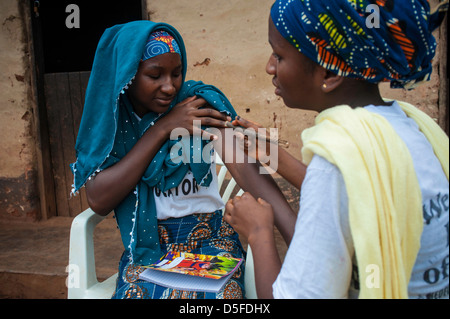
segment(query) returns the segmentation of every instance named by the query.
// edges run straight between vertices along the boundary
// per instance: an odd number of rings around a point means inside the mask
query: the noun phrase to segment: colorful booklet
[[[235,258],[175,252],[169,252],[161,258],[159,262],[145,267],[147,269],[140,274],[140,279],[148,281],[168,288],[191,291],[219,292],[241,264],[243,260],[239,258]]]

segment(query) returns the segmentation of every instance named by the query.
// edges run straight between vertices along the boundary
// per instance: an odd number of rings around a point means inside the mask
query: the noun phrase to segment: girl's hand
[[[268,232],[273,234],[274,222],[274,215],[272,207],[269,203],[260,198],[257,200],[249,193],[245,193],[241,196],[237,196],[233,199],[229,200],[226,205],[226,211],[223,218],[242,236],[248,239],[249,243],[256,239],[264,232]]]
[[[174,129],[181,128],[187,129],[191,135],[202,135],[209,137],[209,139],[215,139],[215,136],[203,130],[198,126],[194,126],[194,121],[200,121],[201,125],[212,127],[217,127],[222,128],[226,127],[226,122],[231,120],[231,118],[225,114],[218,111],[208,106],[207,102],[203,99],[195,96],[186,99],[173,107],[171,111],[159,121],[161,125],[169,136]],[[206,108],[199,109],[204,106]]]
[[[267,163],[270,158],[270,143],[264,140],[269,134],[265,128],[259,124],[253,121],[238,117],[231,123],[234,125],[243,127],[245,134],[245,129],[251,129],[258,133],[260,138],[250,137],[236,130],[235,135],[239,142],[239,147],[249,156],[261,162]],[[264,146],[258,143],[259,142],[264,143]]]

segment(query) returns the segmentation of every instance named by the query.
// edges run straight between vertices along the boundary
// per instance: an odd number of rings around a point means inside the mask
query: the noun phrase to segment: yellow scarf
[[[423,227],[422,204],[422,196],[410,153],[405,144],[385,118],[362,108],[352,109],[347,106],[338,106],[322,112],[317,118],[315,126],[302,132],[303,146],[302,153],[304,163],[309,164],[314,154],[321,156],[337,166],[343,175],[349,199],[349,218],[359,270],[360,288],[360,298],[408,298],[408,285],[412,271],[420,246],[420,239]],[[407,103],[398,102],[406,114],[415,120],[424,134],[430,142],[448,177],[449,165],[449,139],[436,123],[424,113]]]

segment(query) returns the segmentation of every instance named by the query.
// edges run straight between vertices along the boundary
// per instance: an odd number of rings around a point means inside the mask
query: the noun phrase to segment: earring
[[[325,89],[327,88],[327,84],[324,83],[323,86],[324,90]]]

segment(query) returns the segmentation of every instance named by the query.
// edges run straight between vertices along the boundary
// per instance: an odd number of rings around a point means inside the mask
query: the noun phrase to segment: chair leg
[[[245,267],[245,282],[246,298],[249,299],[258,299],[256,289],[255,279],[254,264],[253,256],[252,251],[250,245],[248,245],[246,262]]]
[[[93,236],[94,230],[97,224],[105,218],[95,213],[90,209],[88,209],[83,212],[74,218],[71,228],[70,237],[69,260],[69,265],[67,269],[69,271],[68,284],[68,298],[83,298],[83,296],[89,288],[98,283],[96,275]]]

